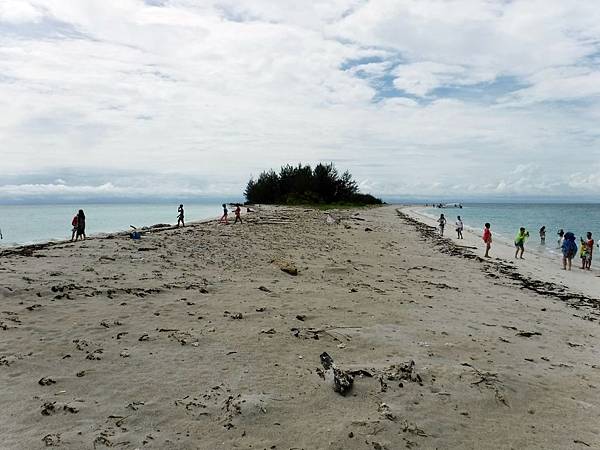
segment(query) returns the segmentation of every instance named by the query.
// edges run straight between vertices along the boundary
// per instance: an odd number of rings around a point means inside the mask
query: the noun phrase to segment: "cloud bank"
[[[380,195],[549,195],[600,195],[600,133],[596,130],[600,112],[600,10],[593,3],[556,0],[506,1],[476,0],[321,0],[313,3],[284,0],[77,0],[3,0],[0,11],[0,201],[21,198],[115,195],[125,192],[159,196],[188,195],[240,195],[249,176],[286,163],[332,161],[353,173],[364,189]]]

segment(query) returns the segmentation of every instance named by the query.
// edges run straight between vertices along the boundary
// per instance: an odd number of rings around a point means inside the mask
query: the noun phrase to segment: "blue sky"
[[[595,198],[600,192],[600,11],[593,2],[557,0],[504,1],[480,0],[326,0],[307,2],[284,0],[76,0],[2,0],[0,10],[0,200],[117,197],[235,196],[242,192],[247,179],[265,169],[288,163],[334,161],[341,170],[349,169],[365,191],[390,197],[422,196],[471,197],[562,196]]]

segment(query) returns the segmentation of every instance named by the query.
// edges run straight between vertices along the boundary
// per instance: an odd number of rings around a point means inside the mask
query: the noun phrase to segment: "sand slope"
[[[323,212],[302,209],[264,208],[248,216],[244,226],[221,226],[211,223],[149,233],[138,243],[121,236],[50,247],[25,256],[17,254],[0,256],[0,355],[1,449],[61,448],[252,449],[544,448],[600,448],[600,380],[598,304],[588,299],[539,295],[507,268],[481,260],[432,237],[390,207],[334,213],[335,223],[329,224]],[[334,392],[330,380],[319,377],[319,355],[326,350],[342,369],[362,369],[373,377],[356,377],[353,391],[344,397]],[[414,376],[403,377],[397,365],[413,360]],[[299,269],[296,277],[281,270],[287,263]]]

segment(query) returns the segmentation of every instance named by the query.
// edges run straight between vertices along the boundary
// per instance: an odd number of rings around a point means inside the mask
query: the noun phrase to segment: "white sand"
[[[0,256],[0,388],[2,449],[38,449],[51,445],[63,449],[117,448],[122,449],[399,449],[403,448],[528,449],[583,449],[600,447],[600,381],[598,303],[574,307],[550,293],[535,294],[506,267],[461,253],[449,243],[425,235],[390,207],[333,213],[339,222],[329,225],[323,212],[303,209],[263,208],[248,216],[244,226],[224,226],[211,223],[149,233],[138,243],[121,236],[60,245],[21,254]],[[319,355],[326,350],[342,369],[365,369],[373,378],[356,377],[353,391],[344,397],[334,392],[331,383],[319,377]],[[421,383],[393,376],[394,366],[413,359]],[[279,270],[284,261],[295,264],[299,271],[296,277]],[[42,377],[50,378],[56,383],[40,386]]]

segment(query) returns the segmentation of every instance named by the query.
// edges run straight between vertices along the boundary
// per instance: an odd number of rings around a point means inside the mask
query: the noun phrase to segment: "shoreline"
[[[524,260],[514,258],[515,249],[511,242],[493,235],[493,242],[490,252],[491,260],[511,264],[526,276],[563,286],[571,291],[595,297],[600,293],[600,268],[595,264],[589,272],[579,269],[580,259],[577,257],[573,259],[573,267],[571,271],[562,270],[562,255],[558,254],[553,258],[549,253],[532,250],[526,243],[524,256]],[[485,248],[481,238],[481,232],[466,227],[463,232],[464,239],[460,240],[456,238],[453,221],[449,220],[444,234],[445,238],[457,244],[460,243],[477,248],[476,253],[482,257],[485,252]],[[417,210],[422,206],[403,206],[402,211],[426,225],[437,229],[436,219],[430,217]]]
[[[4,235],[4,239],[0,241],[0,250],[26,246],[31,246],[70,240],[71,236],[71,218],[80,206],[84,208],[88,217],[88,223],[86,229],[89,237],[94,237],[127,232],[131,230],[130,225],[135,225],[138,229],[156,224],[176,224],[177,220],[174,205],[160,203],[109,203],[73,205],[68,204],[50,205],[8,205],[0,206],[0,211],[3,215],[0,219],[0,226]],[[188,203],[186,207],[186,218],[189,223],[219,218],[220,205],[200,203]],[[22,224],[17,219],[22,216],[29,217],[27,221]],[[69,220],[65,221],[66,216]]]
[[[538,241],[538,236],[536,235],[527,239],[526,248],[527,252],[548,258],[554,260],[555,256],[562,258],[561,248],[557,247],[552,247],[556,241],[552,238],[546,241],[546,245],[541,245]],[[437,217],[425,213],[421,210],[428,208],[424,206],[418,206],[416,209],[411,206],[414,214],[424,218],[431,224],[437,224]],[[494,240],[500,242],[503,246],[513,247],[513,239],[508,235],[496,231],[494,234]],[[481,233],[480,228],[465,224],[463,228],[481,238]],[[451,226],[447,228],[449,235],[453,237],[455,233],[454,224],[454,219],[447,221]],[[447,209],[442,209],[439,211],[447,211],[452,208]],[[456,208],[457,212],[462,209]],[[484,227],[482,223],[481,229]]]
[[[113,239],[117,237],[129,237],[131,230],[116,230],[118,231],[94,233],[83,240],[73,241],[69,239],[61,240],[55,239],[44,241],[37,243],[8,245],[6,246],[0,246],[0,257],[18,254],[28,253],[67,244],[74,244],[77,242],[82,242],[97,240]],[[143,235],[150,233],[160,232],[182,228],[192,227],[217,221],[219,218],[212,218],[208,219],[202,219],[197,221],[189,222],[184,227],[180,227],[170,224],[155,224],[147,226],[138,227],[137,230]]]
[[[486,261],[474,251],[437,235],[429,226],[403,213],[400,205],[368,209],[325,211],[286,207],[261,207],[244,219],[244,226],[216,226],[211,222],[147,233],[140,244],[124,236],[83,241],[82,245],[58,245],[36,250],[33,258],[17,253],[1,258],[0,382],[12,388],[0,390],[0,400],[9,413],[0,424],[4,449],[12,450],[45,448],[49,445],[67,450],[116,448],[137,449],[325,448],[344,450],[415,448],[499,449],[504,448],[572,448],[600,446],[597,424],[600,419],[598,341],[599,302],[523,275],[518,266],[506,261]],[[339,369],[353,374],[353,388],[344,397],[334,390],[333,374],[320,363],[327,352]]]

